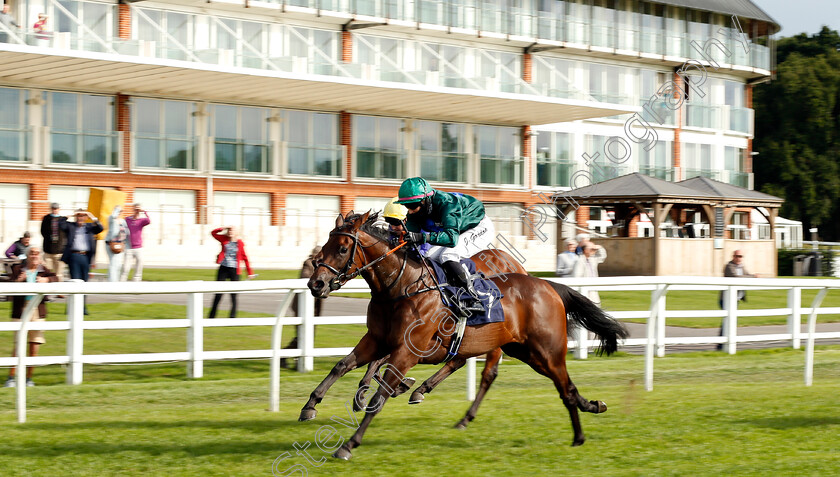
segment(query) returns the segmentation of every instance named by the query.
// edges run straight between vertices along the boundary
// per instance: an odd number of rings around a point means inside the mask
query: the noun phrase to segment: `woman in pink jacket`
[[[232,281],[239,281],[241,272],[240,264],[244,262],[248,274],[248,278],[251,279],[255,277],[252,271],[245,249],[244,242],[240,239],[236,230],[233,226],[216,228],[211,232],[212,236],[221,243],[221,250],[217,258],[217,262],[220,266],[217,275],[217,281],[231,280]],[[215,294],[211,310],[209,314],[209,318],[215,318],[218,306],[222,298],[222,294]],[[237,309],[237,299],[236,294],[232,293],[231,298],[232,305],[231,307],[230,318],[235,318]]]

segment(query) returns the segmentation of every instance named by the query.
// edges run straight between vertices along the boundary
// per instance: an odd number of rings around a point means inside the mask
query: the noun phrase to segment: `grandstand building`
[[[521,210],[539,203],[550,193],[636,171],[675,182],[700,175],[752,189],[753,85],[769,80],[773,69],[773,37],[779,25],[749,0],[487,0],[210,0],[129,1],[7,0],[17,28],[0,22],[0,237],[7,243],[48,212],[48,202],[59,201],[65,210],[86,204],[89,187],[120,189],[153,213],[152,245],[182,244],[160,260],[195,260],[193,244],[204,243],[212,226],[231,222],[243,225],[252,245],[296,250],[289,262],[265,248],[263,264],[296,266],[313,244],[322,241],[337,212],[381,207],[405,177],[421,175],[441,189],[462,191],[484,200],[500,231],[526,242],[534,236],[517,219]],[[608,217],[602,211],[582,208],[575,213],[578,225],[598,225]],[[45,29],[34,29],[40,13],[47,15]],[[689,60],[702,67],[685,68]]]

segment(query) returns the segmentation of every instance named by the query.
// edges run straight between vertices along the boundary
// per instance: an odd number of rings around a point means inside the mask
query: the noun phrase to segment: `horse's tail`
[[[629,333],[626,327],[620,322],[605,312],[588,298],[565,285],[549,281],[562,300],[566,310],[567,320],[582,326],[586,329],[595,333],[601,340],[597,353],[610,355],[617,350],[618,340],[627,338]]]

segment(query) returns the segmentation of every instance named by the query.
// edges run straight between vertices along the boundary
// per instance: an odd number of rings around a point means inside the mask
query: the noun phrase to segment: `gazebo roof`
[[[720,199],[730,202],[734,202],[745,205],[752,205],[756,203],[760,203],[765,206],[780,206],[784,199],[757,191],[744,188],[704,177],[699,176],[689,179],[677,183],[683,186],[702,192],[713,194]]]
[[[620,177],[578,188],[554,194],[552,198],[572,197],[579,203],[587,204],[627,202],[696,203],[713,204],[719,196],[715,193],[702,191],[679,184],[638,173],[632,173]]]

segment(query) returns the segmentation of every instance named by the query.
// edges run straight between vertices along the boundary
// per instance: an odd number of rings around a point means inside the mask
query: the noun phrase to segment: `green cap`
[[[404,180],[399,189],[398,199],[394,203],[403,204],[418,202],[434,194],[434,191],[425,179],[419,177],[415,177]]]

